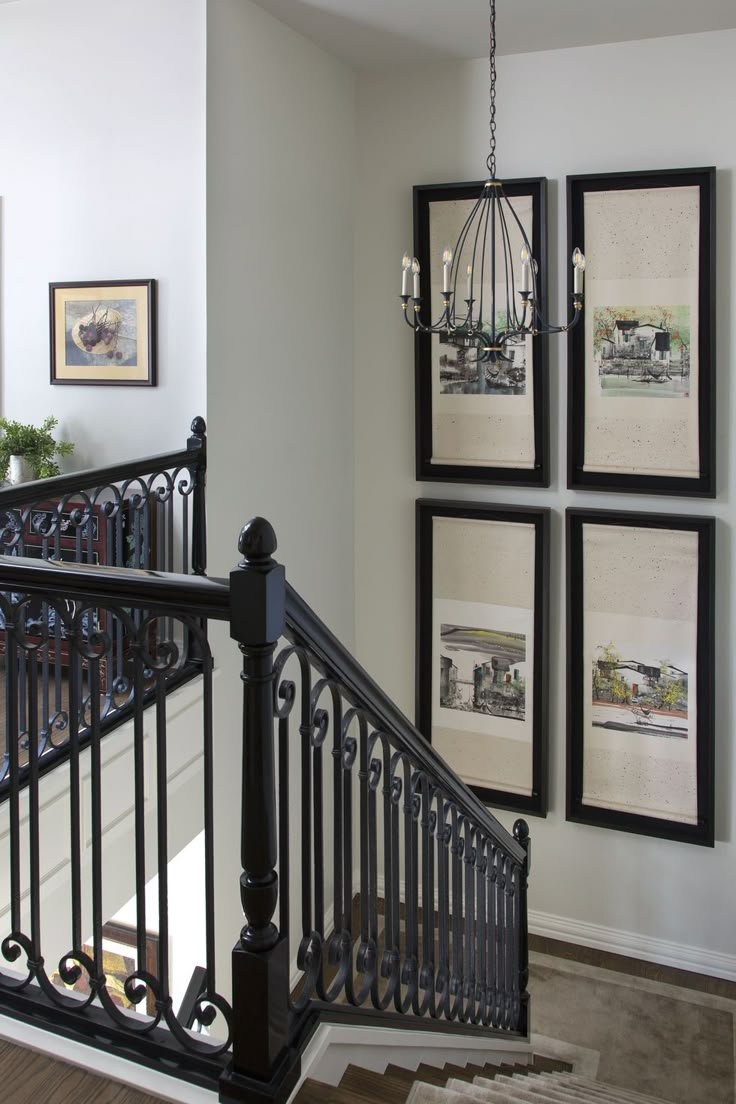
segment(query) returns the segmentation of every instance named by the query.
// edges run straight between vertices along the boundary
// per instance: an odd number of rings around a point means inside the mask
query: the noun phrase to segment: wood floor
[[[4,1104],[161,1104],[161,1099],[108,1080],[61,1061],[6,1042],[0,1042],[0,1101]]]

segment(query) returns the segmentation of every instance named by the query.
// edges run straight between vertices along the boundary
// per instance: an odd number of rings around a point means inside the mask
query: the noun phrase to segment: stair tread
[[[533,1053],[530,1066],[541,1072],[572,1072],[574,1066],[570,1063],[550,1056]]]
[[[662,1104],[662,1098],[648,1094],[632,1089],[586,1078],[579,1075],[568,1074],[569,1083],[573,1086],[577,1086],[595,1093],[605,1091],[617,1094],[617,1099],[624,1101],[629,1101],[633,1104]]]
[[[381,1091],[378,1095],[361,1093],[353,1090],[331,1085],[308,1078],[301,1086],[293,1104],[376,1104],[386,1102],[386,1095]]]
[[[443,1086],[432,1085],[417,1081],[412,1087],[407,1100],[407,1104],[465,1104],[467,1097],[464,1093],[460,1093],[449,1090]]]
[[[482,1088],[487,1088],[494,1091],[488,1099],[498,1099],[498,1094],[504,1094],[514,1101],[522,1101],[526,1104],[538,1104],[542,1101],[546,1100],[553,1104],[561,1104],[572,1099],[570,1095],[565,1093],[564,1088],[552,1087],[547,1091],[542,1085],[530,1083],[529,1077],[514,1078],[503,1075],[497,1079],[484,1083],[486,1079],[478,1078],[473,1082]]]
[[[410,1083],[375,1071],[363,1069],[350,1064],[340,1080],[339,1089],[367,1099],[375,1099],[376,1092],[383,1104],[404,1104],[411,1087]]]
[[[474,1099],[484,1101],[491,1101],[494,1097],[485,1089],[481,1088],[472,1082],[468,1084],[452,1080],[448,1083],[447,1088],[452,1090],[465,1092],[468,1099]]]

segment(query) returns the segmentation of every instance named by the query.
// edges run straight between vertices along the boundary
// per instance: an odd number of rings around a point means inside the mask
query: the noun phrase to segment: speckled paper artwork
[[[697,676],[698,534],[691,531],[587,524],[583,528],[584,580],[584,651],[588,672],[583,705],[584,729],[583,796],[584,804],[691,824],[697,823],[697,714],[694,691]]]
[[[433,579],[432,630],[433,636],[432,745],[467,784],[524,795],[532,794],[533,752],[535,528],[532,524],[436,517],[433,521]]]
[[[534,376],[531,338],[509,345],[507,359],[502,363],[479,363],[474,349],[467,350],[441,341],[439,336],[433,336],[431,368],[432,384],[432,464],[444,464],[533,469],[535,464],[534,416],[533,402]],[[436,320],[442,313],[442,267],[439,260],[445,248],[454,244],[475,204],[475,200],[444,200],[430,203],[430,253],[433,263],[429,276],[431,287],[430,301],[432,318]],[[531,196],[513,196],[513,205],[528,237],[532,239],[533,201]],[[523,241],[519,228],[509,219],[510,252],[513,257],[518,257]],[[506,291],[501,263],[497,272],[496,301],[505,303]],[[503,256],[503,244],[498,230],[497,245],[499,258]],[[496,319],[500,326],[505,319],[505,309]]]
[[[696,478],[701,474],[698,411],[699,375],[699,190],[697,186],[588,191],[584,197],[586,272],[584,324],[585,368],[585,398],[584,471]]]

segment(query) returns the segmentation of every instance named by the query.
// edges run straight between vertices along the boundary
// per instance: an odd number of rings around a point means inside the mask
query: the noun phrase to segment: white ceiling
[[[330,52],[359,68],[376,68],[394,65],[488,56],[488,0],[254,0],[258,5]],[[510,54],[732,28],[736,26],[736,0],[607,0],[497,0],[498,54]]]

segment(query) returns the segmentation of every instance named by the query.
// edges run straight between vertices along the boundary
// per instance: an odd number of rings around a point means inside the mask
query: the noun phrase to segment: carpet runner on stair
[[[585,1078],[573,1073],[570,1064],[536,1054],[528,1065],[469,1065],[464,1067],[447,1064],[443,1069],[423,1064],[413,1071],[389,1064],[382,1074],[349,1065],[337,1087],[312,1080],[305,1080],[293,1104],[612,1104],[666,1104],[661,1099]]]
[[[415,1080],[405,1104],[465,1104],[484,1101],[488,1104],[665,1104],[662,1100],[602,1083],[574,1077],[568,1073],[554,1073],[528,1074],[520,1072],[510,1075],[501,1074],[494,1078],[475,1077],[471,1083],[450,1077],[444,1087]]]

